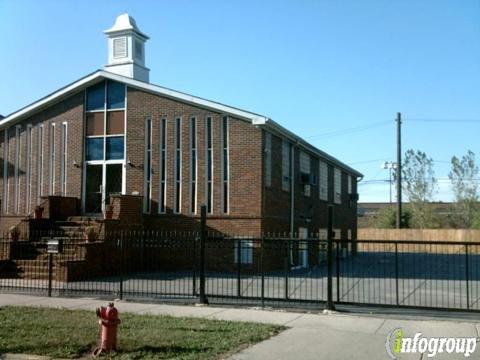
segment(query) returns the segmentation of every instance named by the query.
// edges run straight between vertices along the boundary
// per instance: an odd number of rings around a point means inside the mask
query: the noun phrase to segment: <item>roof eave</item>
[[[84,77],[69,84],[30,104],[8,115],[0,121],[0,129],[4,129],[7,125],[9,126],[50,106],[53,102],[57,102],[69,96],[73,93],[80,90],[81,88],[85,88],[96,82],[100,76],[100,69],[94,72],[89,74]]]
[[[297,135],[296,135],[273,120],[269,118],[265,118],[264,120],[252,121],[253,124],[264,128],[280,135],[286,138],[292,142],[296,144],[324,159],[332,163],[345,170],[353,175],[357,177],[363,177],[363,174],[347,165],[334,157],[317,148],[306,141]]]
[[[239,119],[251,122],[254,125],[263,127],[288,139],[292,142],[299,145],[307,150],[332,163],[342,168],[352,174],[358,177],[364,177],[361,173],[328,154],[315,147],[268,117],[233,107],[209,100],[197,97],[181,92],[137,80],[109,72],[105,70],[98,70],[72,83],[13,113],[0,120],[0,130],[38,112],[49,106],[52,102],[57,102],[69,96],[73,93],[89,86],[97,82],[99,78],[103,78],[125,83],[128,86],[152,93],[199,106],[220,113],[234,116]]]

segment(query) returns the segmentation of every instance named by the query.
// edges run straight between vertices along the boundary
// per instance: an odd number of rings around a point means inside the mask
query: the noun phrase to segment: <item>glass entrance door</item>
[[[86,164],[86,184],[85,213],[100,213],[102,210],[101,206],[102,204],[103,193],[102,189],[103,185],[103,165],[96,165]]]
[[[112,163],[92,164],[86,163],[85,213],[90,214],[101,214],[106,204],[109,204],[111,194],[122,194],[123,176],[123,163]]]
[[[105,170],[105,204],[110,204],[110,195],[117,194],[121,194],[122,190],[122,184],[123,164],[105,164],[106,169]]]

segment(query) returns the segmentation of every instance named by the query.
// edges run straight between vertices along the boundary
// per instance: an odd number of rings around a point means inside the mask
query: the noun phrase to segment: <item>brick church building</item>
[[[72,216],[102,217],[106,209],[113,210],[113,220],[121,226],[136,225],[152,229],[190,229],[198,223],[202,203],[208,207],[208,227],[231,234],[274,232],[298,233],[302,236],[326,228],[327,204],[334,204],[335,227],[341,230],[342,237],[356,237],[357,181],[362,174],[310,144],[268,117],[149,83],[149,71],[145,61],[148,36],[140,31],[133,18],[124,13],[118,17],[113,27],[105,31],[108,41],[108,65],[7,116],[0,120],[0,189],[1,207],[0,230],[4,231],[13,225],[32,217],[37,206],[44,208],[43,218],[62,219]]]

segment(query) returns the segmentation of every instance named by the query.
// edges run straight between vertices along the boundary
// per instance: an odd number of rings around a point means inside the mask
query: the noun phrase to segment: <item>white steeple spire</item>
[[[105,67],[105,70],[111,72],[124,76],[130,77],[140,81],[149,82],[149,70],[145,65],[145,42],[150,38],[139,30],[134,19],[126,13],[117,17],[114,26],[104,32],[108,38],[108,63]]]

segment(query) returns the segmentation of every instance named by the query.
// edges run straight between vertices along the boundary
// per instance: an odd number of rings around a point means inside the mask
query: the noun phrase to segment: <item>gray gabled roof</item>
[[[160,95],[214,111],[230,115],[243,120],[248,121],[252,124],[263,128],[287,139],[308,151],[334,164],[352,174],[358,177],[363,177],[361,173],[315,147],[271,119],[265,116],[233,107],[217,102],[194,96],[181,92],[156,85],[140,81],[102,70],[98,70],[42,98],[35,102],[12,113],[0,120],[0,129],[10,126],[44,109],[52,104],[60,101],[65,98],[94,84],[103,79],[107,79],[124,83],[131,87],[155,94]]]

